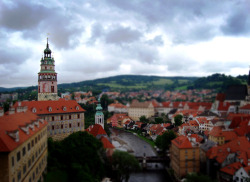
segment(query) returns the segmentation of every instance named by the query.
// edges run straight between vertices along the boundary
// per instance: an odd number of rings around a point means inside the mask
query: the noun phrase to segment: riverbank
[[[130,130],[122,128],[113,128],[115,129],[127,132],[131,133],[136,134],[136,136],[140,138],[151,145],[154,149],[155,147],[156,146],[154,141],[143,136],[139,133],[133,130]]]

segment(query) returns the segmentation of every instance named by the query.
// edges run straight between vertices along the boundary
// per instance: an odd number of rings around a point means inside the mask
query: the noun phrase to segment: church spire
[[[95,120],[95,124],[100,124],[103,128],[104,130],[104,115],[102,111],[103,108],[102,107],[100,102],[100,98],[99,96],[98,103],[96,109]]]

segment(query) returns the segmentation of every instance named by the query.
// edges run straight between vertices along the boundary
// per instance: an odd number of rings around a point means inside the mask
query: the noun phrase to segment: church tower
[[[51,52],[53,52],[49,49],[48,38],[47,39],[47,43],[46,48],[44,51],[44,56],[41,58],[40,71],[38,74],[38,101],[54,100],[58,100],[57,89],[57,74],[55,71],[55,62],[53,57],[51,57]]]
[[[104,130],[104,114],[102,112],[102,108],[100,103],[100,99],[99,97],[98,102],[96,109],[95,120],[95,124],[97,124],[101,125]]]

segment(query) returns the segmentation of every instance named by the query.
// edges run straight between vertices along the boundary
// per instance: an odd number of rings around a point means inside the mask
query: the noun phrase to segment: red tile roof
[[[250,104],[247,104],[247,105],[240,107],[240,109],[249,110],[250,110]]]
[[[101,139],[100,139],[103,144],[103,147],[106,149],[114,149],[115,148],[111,142],[110,144],[110,142],[106,137],[102,136]]]
[[[39,131],[46,127],[47,123],[45,120],[43,123],[39,121],[39,127],[35,125],[34,126],[34,131],[29,127],[28,129],[29,133],[30,134],[28,134],[21,129],[20,126],[27,126],[28,124],[32,124],[39,119],[39,117],[31,112],[27,111],[28,112],[22,112],[9,115],[5,115],[0,117],[0,152],[9,152],[13,150],[19,146]],[[18,130],[19,132],[19,141],[17,142],[5,132],[17,131]]]
[[[241,168],[242,166],[243,165],[239,162],[234,162],[236,163],[233,163],[222,168],[219,170],[221,171],[228,174],[233,176],[237,170]]]
[[[220,102],[218,107],[218,111],[228,111],[229,107],[230,107],[230,103],[226,102]]]
[[[214,126],[210,132],[209,131],[209,135],[216,137],[222,137],[223,136],[222,129],[220,126]]]
[[[242,159],[244,164],[247,165],[248,159],[250,157],[248,154],[250,150],[250,144],[247,138],[245,137],[239,137],[231,141],[220,146],[215,146],[209,149],[206,154],[209,159],[215,159],[220,163],[224,162],[228,155],[228,154],[232,153],[236,153],[238,154],[237,157],[238,159]]]
[[[223,139],[226,141],[230,141],[236,139],[237,137],[236,133],[233,131],[222,131],[222,135],[226,138]]]
[[[218,93],[216,97],[216,101],[217,100],[221,102],[223,102],[225,100],[225,96],[227,96],[223,93]]]
[[[36,111],[35,113],[39,115],[40,114],[47,114],[66,113],[75,113],[84,112],[85,110],[81,108],[81,106],[74,100],[69,100],[67,101],[63,99],[61,99],[57,101],[23,101],[21,102],[21,106],[27,106],[29,110],[33,112],[33,109],[37,110]],[[17,109],[19,102],[16,102],[14,105],[15,109],[16,107]],[[51,111],[48,110],[51,108]]]
[[[103,129],[101,125],[98,124],[92,125],[86,130],[95,137],[98,135],[107,135],[107,134],[104,129]]]
[[[187,136],[184,136],[182,135],[178,137],[171,141],[171,143],[178,147],[179,148],[183,149],[188,148],[192,148],[192,145]]]

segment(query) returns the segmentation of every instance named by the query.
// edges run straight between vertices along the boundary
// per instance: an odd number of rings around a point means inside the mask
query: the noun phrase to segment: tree
[[[158,148],[159,148],[165,153],[166,150],[168,150],[171,144],[171,140],[172,140],[176,138],[176,134],[173,132],[175,131],[169,130],[165,132],[161,135],[158,135],[156,139],[156,143],[155,143]]]
[[[50,137],[48,140],[48,178],[54,175],[54,178],[56,178],[56,174],[65,174],[65,181],[99,181],[103,178],[105,174],[103,158],[103,150],[102,143],[97,139],[91,135],[86,132],[76,132],[61,141],[53,141]],[[45,181],[53,181],[53,179],[48,179]]]
[[[180,126],[182,124],[182,120],[183,116],[179,114],[174,117],[175,126]]]
[[[124,180],[127,182],[129,179],[131,173],[140,170],[140,166],[139,163],[134,156],[133,156],[127,152],[121,151],[116,150],[113,154],[112,157],[112,166],[115,171],[116,175],[118,181],[122,181]]]
[[[205,182],[213,182],[213,180],[211,180],[209,176],[204,175],[195,173],[190,173],[192,174],[187,174],[185,181],[186,182],[202,182],[200,181]]]
[[[140,122],[147,123],[150,121],[145,117],[147,116],[144,115],[139,118]]]

